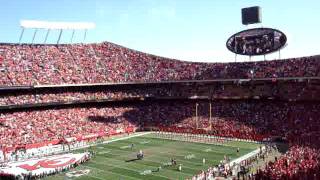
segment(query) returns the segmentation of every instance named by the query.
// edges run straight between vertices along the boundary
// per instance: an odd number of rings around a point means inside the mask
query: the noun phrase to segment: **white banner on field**
[[[54,171],[57,169],[61,169],[65,168],[82,160],[89,154],[87,153],[81,153],[77,154],[69,153],[70,154],[54,155],[56,156],[45,157],[38,159],[32,159],[27,161],[19,162],[14,162],[6,164],[4,167],[0,167],[0,173],[9,174],[17,176],[18,175],[27,174],[38,175],[44,173],[49,173]]]

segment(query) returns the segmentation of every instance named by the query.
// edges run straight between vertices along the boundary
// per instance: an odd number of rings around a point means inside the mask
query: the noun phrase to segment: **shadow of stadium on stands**
[[[106,123],[110,123],[115,124],[119,123],[119,121],[117,117],[111,116],[89,116],[86,118],[90,121],[101,122]]]
[[[242,139],[250,138],[246,131],[250,131],[254,134],[261,134],[279,138],[287,136],[291,134],[291,137],[297,136],[305,131],[304,127],[309,123],[312,123],[312,117],[318,117],[319,113],[316,109],[320,108],[319,103],[291,102],[283,102],[263,100],[215,100],[212,104],[212,116],[213,130],[209,133],[216,135],[230,137],[229,131],[239,134]],[[179,101],[168,101],[159,102],[155,101],[151,101],[139,102],[134,104],[126,105],[126,107],[131,107],[121,115],[114,117],[106,116],[108,117],[94,116],[88,118],[92,121],[111,123],[123,123],[120,121],[126,121],[145,130],[149,127],[167,127],[172,126],[183,127],[191,129],[195,129],[196,125],[196,103],[199,104],[197,109],[198,113],[199,129],[208,129],[209,115],[209,103],[204,101],[202,102],[197,102],[189,100]],[[286,146],[281,146],[280,151],[285,152],[287,148]],[[306,146],[313,146],[311,143]],[[315,135],[314,139],[318,138]]]
[[[211,64],[207,64],[207,68],[199,73],[194,77],[189,77],[189,79],[196,79],[200,80],[207,79],[229,79],[250,78],[251,75],[249,71],[253,70],[254,74],[259,74],[259,78],[273,78],[275,74],[278,77],[296,77],[297,75],[295,69],[308,69],[303,76],[308,77],[319,77],[319,68],[308,68],[319,62],[320,55],[314,55],[316,56],[297,58],[292,58],[290,62],[286,59],[270,61],[245,62],[233,63],[235,62],[225,63],[220,63],[220,65]],[[279,69],[284,69],[280,72]]]
[[[200,80],[215,79],[231,79],[248,78],[248,73],[256,66],[254,62],[242,62],[240,63],[220,63],[220,66],[218,66],[210,67],[210,65],[204,70],[200,72],[194,77],[192,79]]]

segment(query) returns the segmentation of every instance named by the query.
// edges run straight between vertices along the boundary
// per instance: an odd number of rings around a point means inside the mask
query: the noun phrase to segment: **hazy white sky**
[[[254,26],[245,27],[241,23],[241,8],[258,5],[262,8],[262,23],[258,27],[264,26],[279,29],[288,35],[288,45],[281,53],[281,57],[285,58],[319,54],[320,48],[317,44],[320,40],[319,32],[320,26],[319,16],[320,0],[267,0],[262,1],[244,0],[140,0],[60,0],[48,1],[30,0],[26,1],[18,0],[1,0],[0,37],[0,42],[18,42],[20,32],[19,21],[23,19],[55,21],[79,21],[92,22],[96,23],[96,29],[89,31],[86,42],[95,42],[108,41],[141,51],[157,55],[191,61],[219,62],[234,61],[234,54],[228,51],[225,45],[226,40],[234,33]],[[34,30],[30,29],[25,31],[23,42],[31,42]],[[35,43],[43,43],[46,31],[38,31]],[[62,37],[62,43],[69,43],[72,31],[65,31]],[[49,41],[55,44],[59,31],[51,31]],[[82,42],[83,31],[77,31],[75,42]],[[266,56],[267,59],[273,59],[278,57],[278,53]],[[248,57],[242,57],[238,56],[238,60],[248,60]],[[262,60],[263,56],[252,58],[252,60]]]

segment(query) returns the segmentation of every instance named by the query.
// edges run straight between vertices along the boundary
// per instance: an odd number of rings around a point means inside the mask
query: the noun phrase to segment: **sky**
[[[268,27],[278,29],[285,33],[288,38],[287,46],[281,51],[281,58],[299,57],[318,54],[320,50],[318,43],[320,39],[320,0],[314,0],[187,0],[0,0],[0,28],[0,42],[8,42],[17,43],[21,32],[20,20],[33,20],[75,22],[92,22],[96,24],[96,29],[89,30],[85,41],[83,41],[84,31],[76,31],[74,42],[96,43],[106,41],[115,43],[126,47],[156,55],[182,60],[198,62],[235,62],[235,55],[226,49],[225,43],[230,36],[239,31],[256,27]],[[262,10],[262,24],[246,26],[241,24],[241,7],[260,6]],[[34,29],[26,29],[22,41],[29,44],[32,40]],[[34,43],[43,43],[46,34],[46,30],[38,30]],[[47,43],[56,43],[60,32],[56,30],[50,32]],[[61,43],[70,43],[71,30],[65,30],[62,35]],[[279,52],[265,56],[267,60],[279,59]],[[247,56],[237,56],[237,61],[250,61]],[[252,57],[252,60],[263,60],[263,56]]]

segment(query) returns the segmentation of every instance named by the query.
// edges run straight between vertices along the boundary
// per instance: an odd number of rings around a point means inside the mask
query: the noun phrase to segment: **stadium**
[[[18,41],[0,43],[0,179],[30,179],[63,180],[68,179],[91,180],[186,179],[195,180],[228,179],[288,179],[315,180],[320,179],[320,55],[281,58],[281,53],[288,46],[286,33],[280,29],[263,27],[245,28],[238,32],[233,29],[233,35],[228,34],[223,45],[234,57],[234,62],[194,62],[155,55],[104,40],[100,42],[85,42],[96,23],[81,22],[22,20],[20,24],[21,30]],[[246,8],[238,9],[236,18],[242,15],[242,24],[261,24],[261,7]],[[85,31],[82,42],[74,42],[75,31]],[[70,43],[62,41],[63,33],[72,30]],[[58,29],[59,35],[50,43],[50,33]],[[36,30],[29,36],[32,40],[25,42],[26,32],[31,29]],[[266,61],[266,54],[276,54],[277,58]],[[39,31],[43,31],[44,35],[40,42],[36,42]],[[236,59],[240,57],[250,59],[244,62]]]

